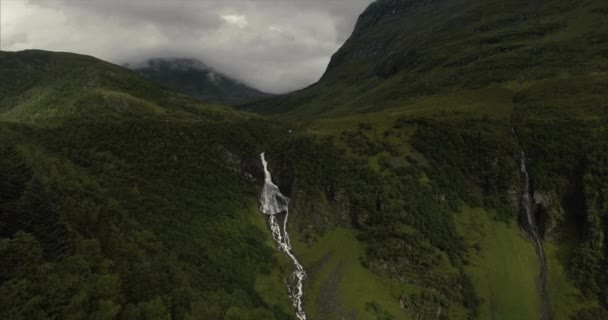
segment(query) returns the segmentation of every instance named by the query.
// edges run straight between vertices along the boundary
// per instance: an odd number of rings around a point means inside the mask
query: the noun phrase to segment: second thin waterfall
[[[529,173],[527,167],[527,158],[515,129],[513,127],[512,132],[515,139],[520,148],[520,171],[523,179],[522,186],[521,204],[522,218],[522,227],[534,245],[540,264],[539,286],[542,303],[541,320],[552,320],[552,313],[549,298],[547,291],[547,267],[545,255],[540,232],[532,206],[532,193]]]

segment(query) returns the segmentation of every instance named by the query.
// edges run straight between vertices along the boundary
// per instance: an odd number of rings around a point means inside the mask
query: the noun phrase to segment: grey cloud
[[[321,76],[331,56],[350,34],[358,16],[372,0],[125,0],[2,0],[3,27],[3,38],[15,39],[19,33],[24,34],[18,42],[3,41],[1,50],[19,50],[29,48],[69,51],[93,55],[117,63],[134,62],[153,57],[190,57],[197,58],[217,69],[255,87],[271,92],[282,92],[298,89],[313,83]]]
[[[26,33],[14,33],[2,38],[2,45],[5,46],[5,45],[9,47],[14,46],[20,44],[27,43],[28,41],[28,37]]]
[[[94,15],[102,17],[110,21],[119,22],[126,26],[131,26],[141,24],[152,24],[166,27],[182,29],[212,29],[221,26],[223,20],[213,11],[214,7],[199,1],[178,1],[156,0],[135,1],[113,0],[28,0],[30,4],[50,8],[60,8],[65,12],[71,11],[85,16],[90,15]]]

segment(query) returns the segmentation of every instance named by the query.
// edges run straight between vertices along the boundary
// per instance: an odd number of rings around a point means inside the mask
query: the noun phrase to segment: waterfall
[[[532,207],[532,199],[530,189],[530,180],[527,168],[527,160],[525,152],[521,150],[520,170],[523,177],[522,195],[521,204],[524,221],[523,229],[531,239],[536,247],[542,247],[542,243],[540,237],[538,228]],[[543,249],[539,251],[540,258],[544,261],[544,254]]]
[[[265,158],[265,153],[261,153],[261,159],[265,174],[265,183],[260,198],[260,211],[268,216],[272,236],[279,249],[291,259],[295,267],[294,271],[285,281],[293,305],[296,309],[296,315],[299,320],[306,320],[306,315],[302,307],[303,287],[303,281],[306,277],[305,270],[293,253],[287,228],[289,213],[288,207],[290,199],[282,195],[278,187],[272,182],[272,178],[267,166],[268,164]],[[285,211],[285,216],[282,230],[276,215]]]
[[[523,179],[522,185],[521,208],[521,212],[523,216],[521,220],[522,228],[535,246],[535,250],[540,262],[540,273],[539,284],[542,303],[542,319],[547,320],[552,319],[551,309],[547,289],[547,268],[545,255],[540,234],[535,215],[532,208],[532,200],[530,182],[530,177],[527,168],[527,158],[525,152],[522,147],[517,134],[514,128],[512,128],[513,135],[520,148],[520,169]]]

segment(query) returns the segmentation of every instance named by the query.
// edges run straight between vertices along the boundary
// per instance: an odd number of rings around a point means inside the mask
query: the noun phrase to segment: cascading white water
[[[306,315],[302,307],[303,289],[303,281],[306,277],[305,270],[293,253],[287,228],[289,213],[288,207],[290,199],[282,195],[278,187],[272,182],[272,178],[267,166],[268,164],[265,158],[265,153],[261,153],[261,159],[265,173],[265,183],[260,198],[260,210],[265,214],[269,216],[269,223],[274,241],[277,243],[278,248],[290,258],[295,266],[295,270],[288,279],[284,279],[294,307],[296,308],[296,315],[299,320],[306,320]],[[285,216],[282,231],[276,215],[285,211]]]
[[[520,147],[520,170],[524,179],[523,180],[521,204],[525,220],[524,229],[538,250],[539,256],[544,264],[544,253],[542,249],[542,244],[532,208],[532,199],[530,189],[530,179],[527,167],[527,158],[523,148]],[[519,145],[519,138],[513,127],[512,132]]]
[[[539,247],[538,253],[540,257],[541,261],[544,261],[544,250],[542,250],[542,244],[533,212],[532,211],[532,201],[530,193],[530,186],[529,175],[526,162],[527,162],[525,152],[521,149],[521,158],[520,169],[522,174],[524,178],[522,197],[522,207],[526,221],[527,226],[526,231],[534,244],[538,249]]]
[[[540,263],[540,274],[539,279],[540,293],[542,300],[542,320],[549,320],[553,318],[551,310],[550,300],[547,291],[547,267],[546,260],[540,234],[532,208],[532,200],[530,186],[530,179],[527,167],[527,158],[523,149],[520,144],[520,150],[521,155],[520,162],[520,168],[523,178],[521,205],[525,221],[522,224],[523,229],[531,240],[535,247]],[[518,144],[520,143],[519,138],[514,128],[512,128],[512,133]]]

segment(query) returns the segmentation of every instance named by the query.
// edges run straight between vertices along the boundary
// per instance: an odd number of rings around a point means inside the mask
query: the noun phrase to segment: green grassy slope
[[[410,315],[400,307],[399,302],[392,297],[399,292],[399,288],[407,288],[407,286],[397,284],[375,274],[362,266],[361,261],[365,251],[352,230],[338,229],[326,235],[311,247],[299,243],[295,248],[308,270],[309,276],[305,290],[307,295],[306,305],[309,316],[315,319],[367,319],[376,320],[383,312],[397,319],[410,319]],[[377,304],[377,309],[371,306]]]
[[[491,220],[491,214],[482,210],[466,208],[457,218],[460,231],[467,241],[471,249],[471,264],[468,270],[479,294],[483,299],[479,315],[479,319],[540,319],[540,303],[537,289],[539,265],[533,246],[516,225]]]

